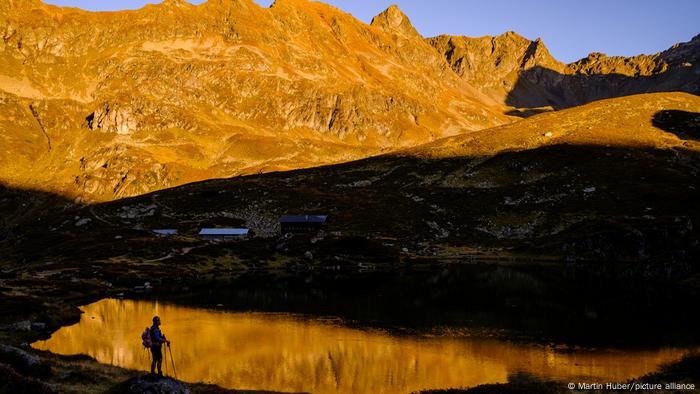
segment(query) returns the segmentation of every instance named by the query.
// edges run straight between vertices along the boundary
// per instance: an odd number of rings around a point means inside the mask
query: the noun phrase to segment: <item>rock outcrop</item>
[[[45,377],[50,375],[51,371],[50,367],[42,362],[39,358],[21,349],[7,345],[0,345],[0,361],[9,365],[15,370],[25,375],[36,377]]]
[[[104,103],[102,106],[89,115],[86,119],[88,127],[92,130],[99,130],[107,132],[115,132],[119,134],[128,134],[132,131],[137,129],[138,125],[130,109]]]
[[[120,384],[109,391],[110,394],[146,394],[190,394],[191,392],[190,388],[182,382],[169,378],[165,378],[148,375],[134,378]]]

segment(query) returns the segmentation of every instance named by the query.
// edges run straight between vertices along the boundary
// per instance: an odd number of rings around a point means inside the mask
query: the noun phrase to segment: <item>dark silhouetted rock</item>
[[[23,321],[20,321],[13,324],[11,326],[12,329],[18,331],[30,331],[31,329],[31,322],[27,320]]]
[[[112,388],[108,393],[133,394],[188,394],[191,392],[189,387],[182,382],[169,378],[164,378],[151,375],[142,376],[130,379]]]
[[[45,364],[36,356],[16,347],[5,345],[0,345],[0,362],[6,363],[13,367],[17,371],[22,374],[37,377],[44,377],[50,375],[51,371],[50,366]]]

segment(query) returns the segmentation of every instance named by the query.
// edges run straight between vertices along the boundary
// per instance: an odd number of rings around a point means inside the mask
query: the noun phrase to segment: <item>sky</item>
[[[444,34],[473,36],[498,35],[508,31],[514,31],[530,39],[541,38],[554,56],[561,61],[570,62],[580,59],[592,52],[601,52],[611,55],[631,56],[644,53],[649,54],[664,50],[676,43],[688,41],[700,32],[700,0],[502,0],[323,0],[351,14],[368,24],[374,16],[392,4],[397,4],[409,17],[416,28],[423,36],[428,37]],[[43,0],[47,3],[97,11],[141,8],[146,2],[158,3],[158,0]],[[254,0],[263,6],[269,6],[272,0]],[[203,0],[190,0],[195,5]]]

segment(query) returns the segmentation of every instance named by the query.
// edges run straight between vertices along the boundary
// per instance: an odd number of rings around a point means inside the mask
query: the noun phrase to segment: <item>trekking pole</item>
[[[167,346],[170,353],[171,362],[174,375],[176,379],[178,379],[176,371],[173,357],[172,350],[170,346],[170,344],[167,345],[169,346]]]

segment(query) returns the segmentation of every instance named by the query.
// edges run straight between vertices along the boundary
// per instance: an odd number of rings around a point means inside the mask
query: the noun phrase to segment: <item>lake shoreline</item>
[[[484,336],[436,336],[396,335],[386,330],[349,328],[339,320],[285,313],[230,311],[220,309],[191,307],[151,300],[104,299],[81,308],[84,312],[80,324],[61,329],[49,341],[34,343],[32,347],[66,355],[83,353],[96,357],[98,361],[118,365],[129,369],[143,367],[148,358],[135,336],[155,313],[162,317],[164,330],[173,342],[172,352],[185,381],[195,381],[209,375],[210,382],[227,388],[246,388],[263,387],[277,391],[342,392],[375,393],[380,387],[392,393],[412,392],[424,388],[463,387],[527,380],[573,380],[592,379],[617,382],[652,372],[658,366],[681,359],[689,352],[700,348],[662,348],[645,350],[601,349],[542,345],[507,339],[494,332]],[[236,357],[224,360],[213,355],[228,352],[224,349],[235,349]],[[193,333],[200,337],[195,341],[184,340]],[[112,339],[104,339],[102,332],[108,333]],[[250,365],[256,365],[254,375],[249,369]]]
[[[210,288],[212,282],[183,277],[177,278],[176,285],[164,288],[162,283],[173,279],[173,271],[162,275],[152,282],[153,289],[149,291],[124,286],[108,288],[101,286],[77,286],[73,280],[53,281],[53,289],[46,289],[43,285],[37,289],[45,291],[45,296],[39,298],[30,291],[31,287],[24,287],[28,290],[23,294],[14,287],[13,297],[3,299],[4,309],[8,311],[0,329],[0,343],[21,347],[21,343],[30,343],[40,339],[45,339],[62,326],[74,324],[81,318],[78,307],[106,297],[115,297],[121,293],[126,298],[151,298],[157,296],[166,300],[172,297],[173,292],[188,290],[194,293],[197,289]],[[87,358],[76,360],[70,357],[63,357],[43,352],[30,351],[56,370],[49,379],[39,379],[53,385],[67,385],[60,376],[73,376],[77,371],[86,370],[90,371],[89,375],[97,376],[97,383],[92,379],[68,383],[72,387],[80,387],[76,392],[101,392],[126,380],[137,376],[139,372],[126,370],[101,364]],[[131,279],[127,276],[122,279],[123,283],[138,283],[139,274],[133,274]],[[18,322],[29,321],[29,330],[16,326]],[[31,286],[32,281],[27,281],[24,286]],[[31,323],[44,323],[37,326]],[[200,388],[207,391],[212,388]],[[13,298],[20,300],[13,303]]]

